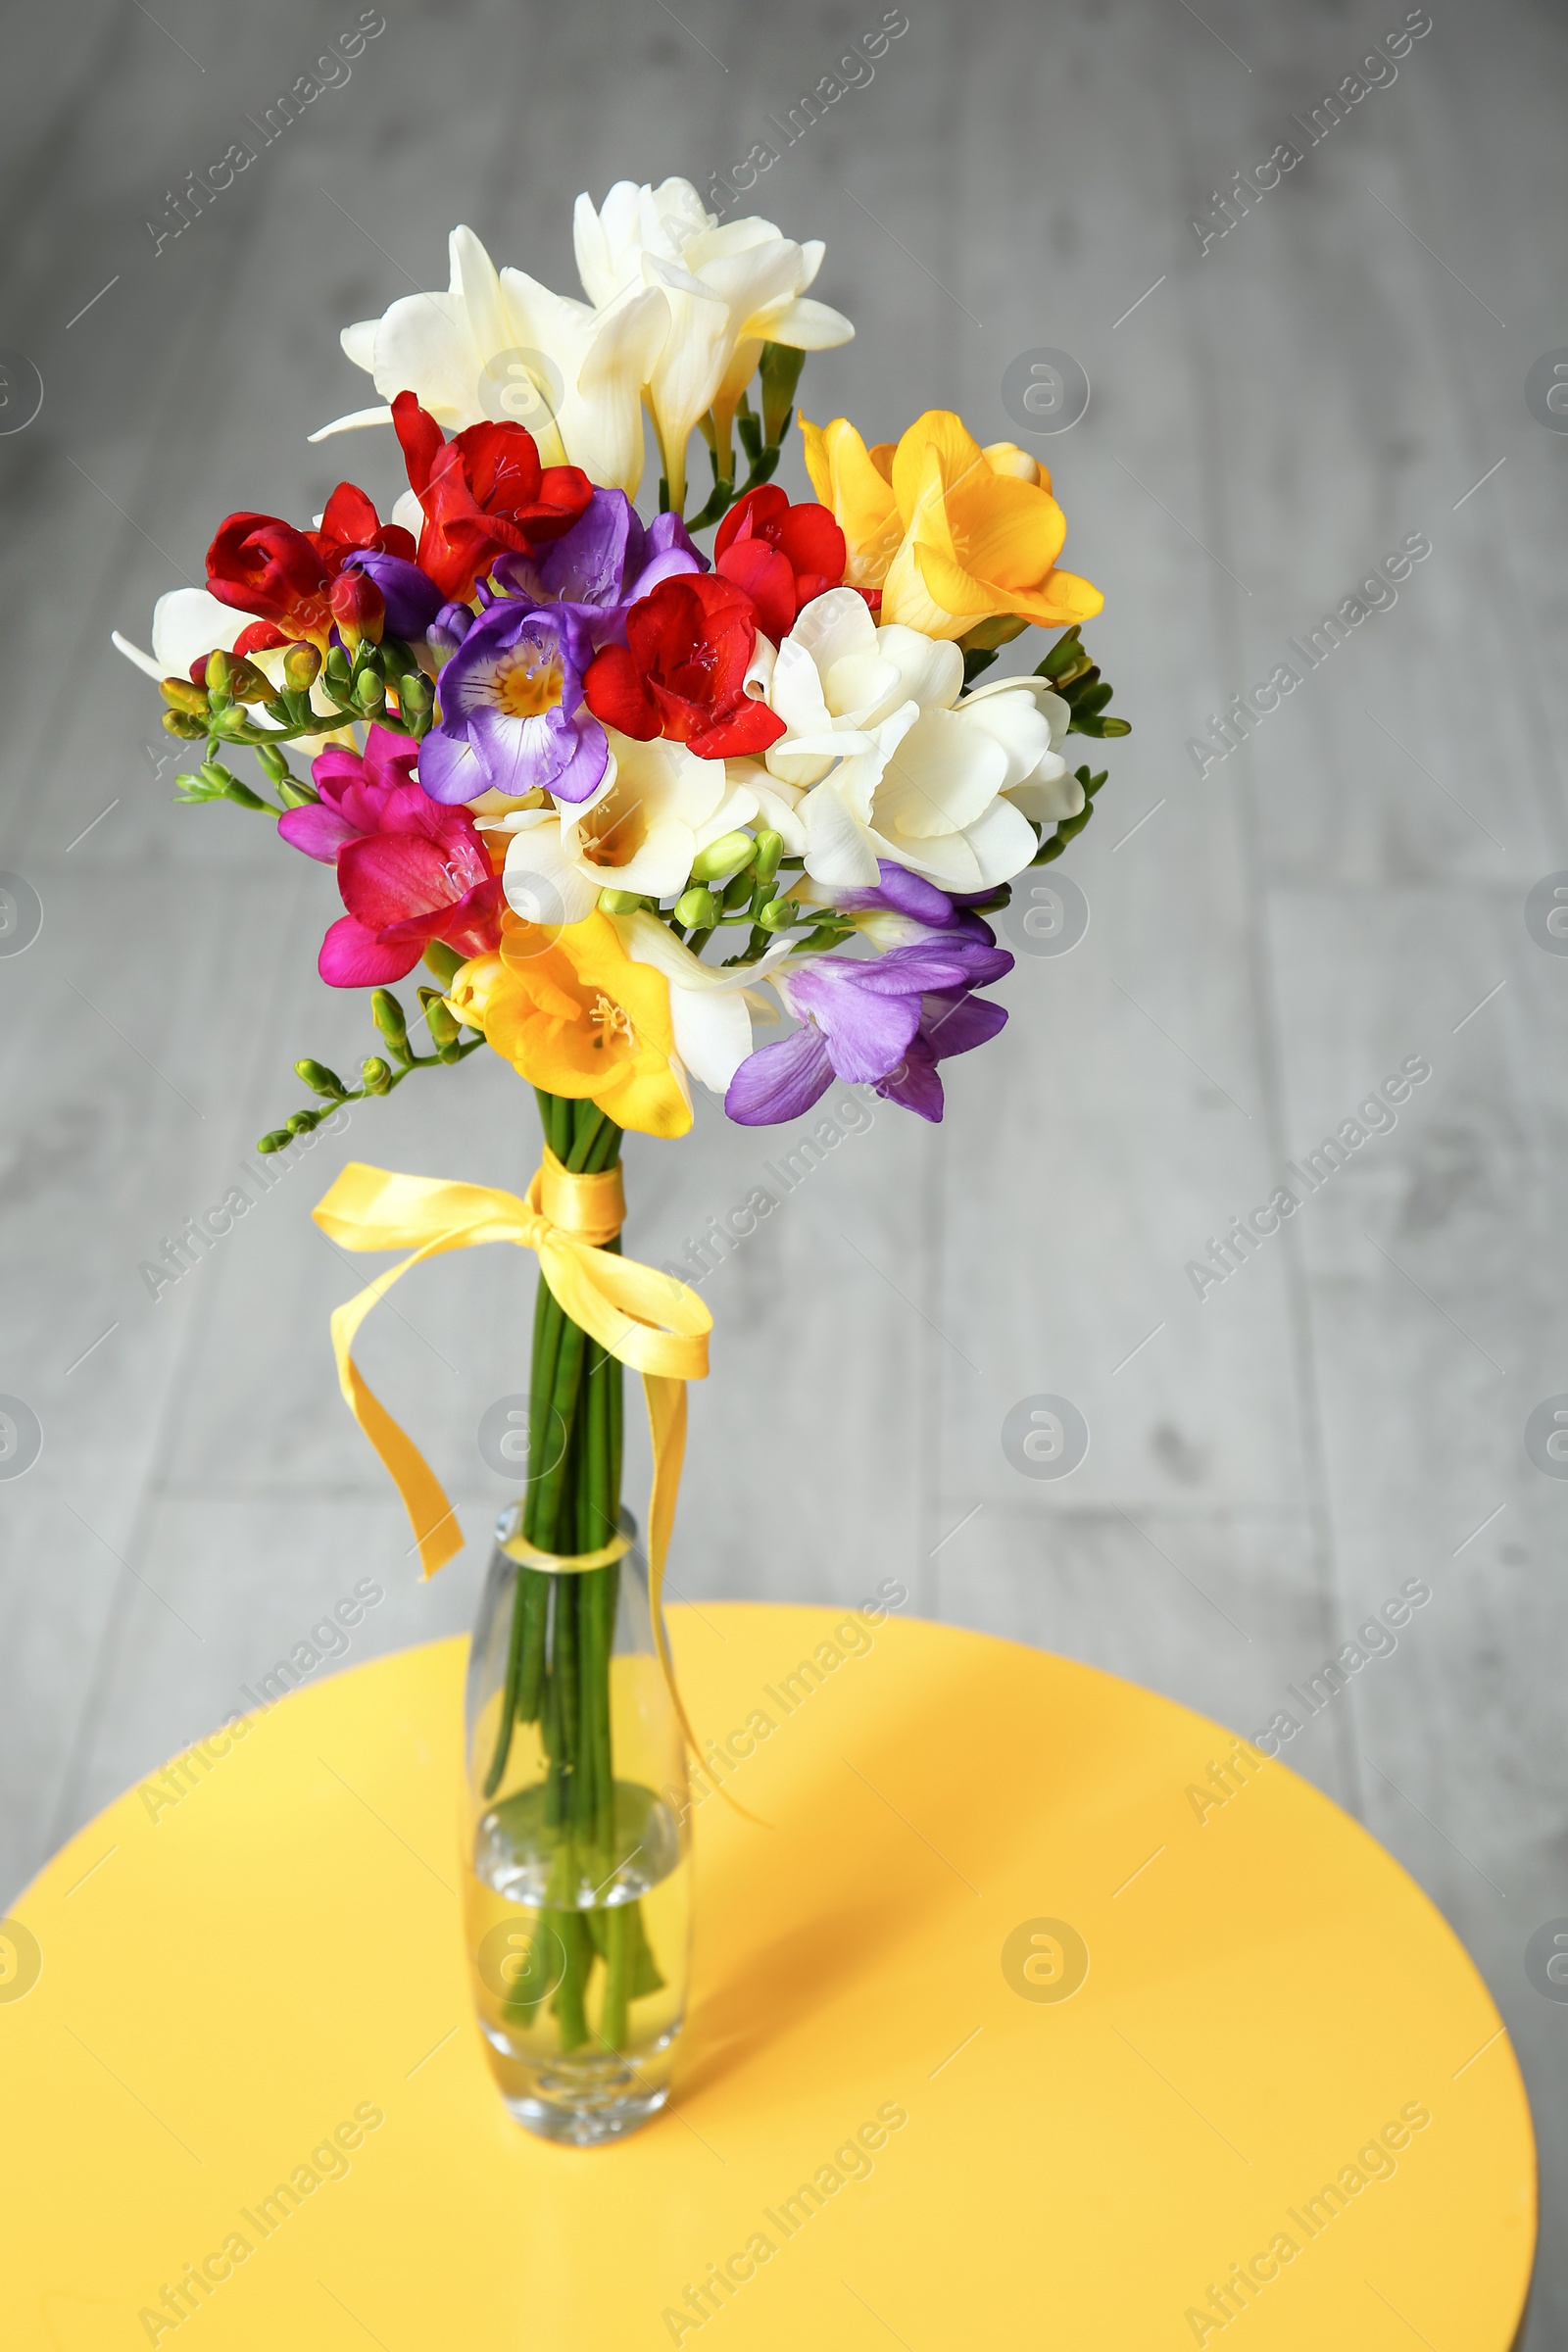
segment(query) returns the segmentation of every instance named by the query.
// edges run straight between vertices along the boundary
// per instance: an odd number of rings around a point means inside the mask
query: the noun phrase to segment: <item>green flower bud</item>
[[[696,928],[707,929],[714,927],[718,922],[721,910],[717,900],[710,890],[700,884],[687,890],[677,902],[674,910],[675,920],[688,929]]]
[[[434,690],[430,680],[416,670],[405,674],[398,682],[398,697],[401,710],[406,715],[421,715],[432,707]]]
[[[755,845],[751,836],[740,829],[725,834],[698,854],[693,860],[691,871],[693,881],[700,883],[731,875],[751,862]]]
[[[270,1131],[258,1140],[256,1147],[258,1152],[265,1155],[273,1153],[286,1148],[293,1139],[287,1128]]]
[[[365,1058],[362,1067],[362,1084],[368,1093],[378,1096],[386,1094],[391,1086],[392,1073],[387,1063],[377,1055]]]
[[[372,994],[372,1016],[376,1027],[396,1054],[407,1054],[407,1028],[406,1017],[397,999],[386,988],[377,988]]]
[[[217,649],[208,655],[205,671],[206,690],[210,700],[227,699],[231,696],[230,678],[231,661],[237,661],[221,649]]]
[[[258,667],[242,657],[229,656],[228,692],[235,701],[245,704],[264,704],[273,699],[274,690],[270,682]]]
[[[754,890],[753,877],[749,870],[744,869],[731,878],[723,890],[721,903],[724,912],[729,913],[750,903]]]
[[[775,933],[789,928],[799,915],[799,906],[793,899],[784,897],[774,899],[760,908],[756,918],[758,923],[765,932]]]
[[[312,1091],[333,1101],[340,1101],[346,1096],[347,1090],[335,1072],[310,1057],[304,1057],[295,1062],[296,1073]]]
[[[757,833],[753,865],[758,883],[763,887],[771,883],[778,869],[783,851],[783,837],[774,830],[765,828]]]
[[[386,699],[385,683],[375,671],[368,668],[360,675],[355,687],[355,700],[361,710],[368,714],[377,713],[384,710]]]
[[[598,907],[608,914],[625,914],[636,910],[644,902],[639,894],[606,888],[599,893]]]
[[[322,666],[321,656],[315,645],[307,642],[296,642],[289,647],[283,658],[284,676],[290,689],[296,692],[307,692],[320,671]]]
[[[290,774],[279,781],[278,788],[279,795],[289,808],[318,804],[319,797],[311,786]]]
[[[466,959],[456,950],[443,941],[433,939],[426,943],[423,953],[423,961],[446,990]]]
[[[457,1021],[437,991],[421,987],[418,993],[425,1009],[427,1027],[432,1043],[438,1050],[457,1044],[459,1037],[459,1029]]]
[[[766,444],[775,448],[781,442],[789,421],[791,408],[806,357],[805,350],[764,341],[760,366],[764,432]]]
[[[172,710],[200,718],[206,718],[209,697],[204,689],[189,679],[172,676],[160,681],[160,693]]]
[[[313,1131],[318,1123],[322,1114],[309,1110],[300,1110],[290,1115],[286,1125],[289,1133],[296,1135]]]
[[[200,741],[207,737],[209,730],[205,722],[188,713],[174,710],[169,710],[163,713],[163,726],[172,736],[184,741]]]

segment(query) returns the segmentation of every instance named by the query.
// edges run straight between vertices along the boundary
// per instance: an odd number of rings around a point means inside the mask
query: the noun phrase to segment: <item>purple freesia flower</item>
[[[496,600],[474,622],[439,674],[440,723],[421,741],[419,778],[430,798],[447,806],[471,802],[490,789],[515,797],[542,786],[568,803],[587,800],[602,781],[609,761],[608,738],[597,720],[582,707],[582,674],[593,649],[580,619],[568,606],[533,606],[513,598]]]
[[[368,549],[358,551],[345,561],[344,569],[362,569],[380,591],[385,607],[385,630],[388,635],[416,646],[444,604],[443,593],[415,562]]]
[[[666,512],[645,526],[623,491],[596,487],[586,510],[569,530],[535,556],[507,555],[493,566],[493,576],[506,595],[534,605],[565,607],[580,619],[594,651],[611,642],[625,643],[625,612],[664,578],[710,568],[677,515]]]
[[[955,931],[896,949],[869,962],[829,955],[773,977],[781,997],[803,1025],[792,1037],[753,1053],[735,1074],[725,1098],[726,1114],[740,1124],[762,1125],[793,1119],[811,1107],[836,1080],[872,1084],[876,1091],[933,1121],[942,1118],[943,1091],[935,1069],[939,1060],[984,1042],[1005,1022],[1004,1009],[973,998],[970,991],[1002,977],[1013,965],[1010,954]]]
[[[962,898],[945,892],[926,878],[894,861],[878,859],[879,881],[875,886],[832,892],[833,903],[837,910],[862,918],[857,926],[884,947],[903,946],[939,932],[961,937],[987,947],[995,947],[995,934]]]

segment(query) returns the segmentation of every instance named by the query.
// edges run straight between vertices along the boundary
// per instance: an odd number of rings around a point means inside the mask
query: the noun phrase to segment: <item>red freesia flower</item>
[[[746,690],[746,675],[756,649],[757,628],[751,597],[730,581],[708,573],[668,577],[628,611],[625,644],[603,647],[584,674],[584,699],[595,717],[641,741],[662,735],[685,743],[697,756],[710,759],[760,754],[785,732],[785,721]]]
[[[714,571],[743,589],[753,601],[760,627],[777,643],[788,634],[804,606],[843,581],[847,556],[845,535],[828,509],[811,501],[792,506],[783,488],[768,483],[747,494],[732,508],[719,526],[714,543]]]
[[[393,418],[412,485],[425,514],[416,556],[420,567],[450,601],[467,601],[496,559],[509,552],[524,555],[563,535],[589,506],[593,488],[585,473],[575,466],[541,467],[536,443],[526,428],[512,422],[483,422],[460,432],[450,443],[412,392],[404,391],[392,403]]]
[[[328,928],[319,953],[318,972],[333,987],[365,987],[388,984],[412,971],[430,939],[441,939],[467,957],[499,947],[504,889],[466,809],[433,803],[412,776],[417,751],[407,739],[372,724],[363,757],[343,747],[327,747],[312,764],[318,803],[290,810],[278,821],[280,835],[321,862],[334,862],[347,913]]]
[[[414,535],[397,524],[382,524],[368,496],[352,484],[340,483],[330,495],[319,529],[304,533],[279,518],[248,512],[231,514],[220,527],[207,556],[208,589],[215,598],[232,608],[254,613],[291,638],[309,638],[325,647],[333,622],[327,592],[349,557],[366,549],[414,560]],[[255,651],[263,641],[258,638],[240,650]]]

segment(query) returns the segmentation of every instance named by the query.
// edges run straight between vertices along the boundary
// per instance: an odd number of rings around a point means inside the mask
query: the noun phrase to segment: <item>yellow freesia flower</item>
[[[1102,611],[1103,597],[1090,582],[1054,566],[1065,537],[1065,517],[1051,492],[1050,475],[1031,456],[1009,442],[981,449],[954,413],[930,410],[908,428],[899,443],[867,447],[845,417],[820,428],[802,418],[807,466],[817,499],[831,510],[847,537],[849,585],[882,589],[881,622],[908,625],[935,639],[957,639],[993,616],[1011,615],[1047,627],[1082,622]]]
[[[472,958],[454,975],[448,1000],[458,1018],[482,1030],[488,1042],[531,1084],[554,1095],[590,1100],[622,1127],[667,1139],[684,1135],[693,1123],[689,1098],[672,1064],[673,1033],[667,981],[660,971],[628,957],[611,919],[596,909],[578,923],[559,928],[526,923],[509,911],[504,917],[500,950]]]

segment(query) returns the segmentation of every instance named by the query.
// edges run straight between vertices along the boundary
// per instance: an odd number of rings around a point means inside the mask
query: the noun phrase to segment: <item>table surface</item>
[[[16,1906],[0,2038],[7,2151],[0,2337],[17,2352],[103,2352],[155,2337],[141,2312],[210,2256],[221,2280],[164,2344],[193,2326],[208,2348],[424,2351],[523,2341],[561,2352],[688,2341],[719,2321],[729,2347],[935,2348],[1005,2340],[1146,2352],[1230,2336],[1208,2295],[1226,2284],[1252,2350],[1506,2352],[1518,2328],[1535,2247],[1535,2154],[1525,2091],[1500,2016],[1453,1934],[1414,1884],[1359,1827],[1281,1764],[1225,1770],[1236,1742],[1204,1718],[1090,1668],[986,1637],[892,1618],[873,1630],[828,1609],[723,1605],[672,1612],[684,1683],[703,1734],[726,1739],[760,1708],[775,1727],[734,1770],[734,1793],[771,1826],[753,1827],[711,1798],[697,1810],[698,1960],[673,2107],[626,2143],[587,2152],[541,2144],[511,2123],[492,2086],[469,2005],[456,1874],[464,1642],[442,1642],[344,1673],[269,1710],[172,1804],[129,1790],[58,1854]],[[665,2316],[737,2255],[727,2297],[702,2325]],[[256,2208],[305,2166],[308,2194],[264,2237]],[[311,2161],[347,2123],[354,2153]]]

